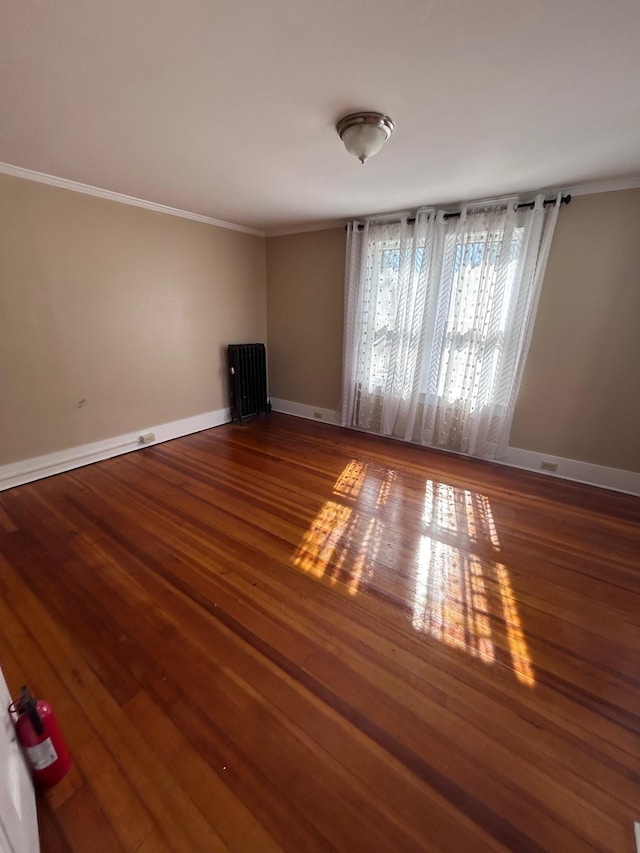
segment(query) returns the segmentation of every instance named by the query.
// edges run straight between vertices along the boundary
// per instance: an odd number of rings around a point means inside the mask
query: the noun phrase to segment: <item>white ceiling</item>
[[[3,0],[0,33],[0,161],[223,220],[272,231],[370,213],[640,175],[640,0],[295,0]],[[342,147],[334,123],[346,112],[368,108],[390,114],[397,129],[381,153],[363,166]]]

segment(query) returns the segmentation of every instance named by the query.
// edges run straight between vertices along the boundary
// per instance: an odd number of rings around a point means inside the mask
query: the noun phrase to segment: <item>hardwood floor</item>
[[[640,817],[640,499],[503,468],[276,414],[241,426],[228,425],[4,492],[0,496],[0,664],[14,693],[24,681],[53,702],[73,752],[73,770],[61,784],[39,798],[42,850],[53,851],[321,851],[633,851],[632,821]]]

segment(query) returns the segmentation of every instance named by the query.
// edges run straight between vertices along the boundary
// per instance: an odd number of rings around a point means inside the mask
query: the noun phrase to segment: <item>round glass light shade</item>
[[[379,152],[387,138],[386,132],[377,126],[357,125],[344,131],[342,139],[347,151],[357,157],[362,163]]]
[[[359,113],[344,117],[337,125],[337,130],[347,150],[359,159],[362,163],[379,152],[385,142],[390,136],[394,127],[393,123],[389,117],[376,113]]]

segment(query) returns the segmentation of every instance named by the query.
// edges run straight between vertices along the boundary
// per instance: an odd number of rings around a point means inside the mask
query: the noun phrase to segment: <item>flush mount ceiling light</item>
[[[384,144],[390,137],[394,129],[394,123],[388,116],[374,112],[361,112],[348,115],[341,119],[335,127],[347,150],[356,157],[364,164],[366,160],[378,153]]]

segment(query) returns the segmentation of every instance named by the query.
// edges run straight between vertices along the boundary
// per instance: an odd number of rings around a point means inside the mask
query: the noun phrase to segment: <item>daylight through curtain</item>
[[[353,223],[348,226],[345,298],[345,335],[341,413],[342,424],[429,445],[487,458],[498,458],[506,452],[516,396],[528,350],[541,283],[562,196],[545,209],[541,194],[532,208],[517,208],[516,198],[491,204],[463,206],[459,218],[447,217],[443,211],[420,210],[411,224],[402,216]]]

